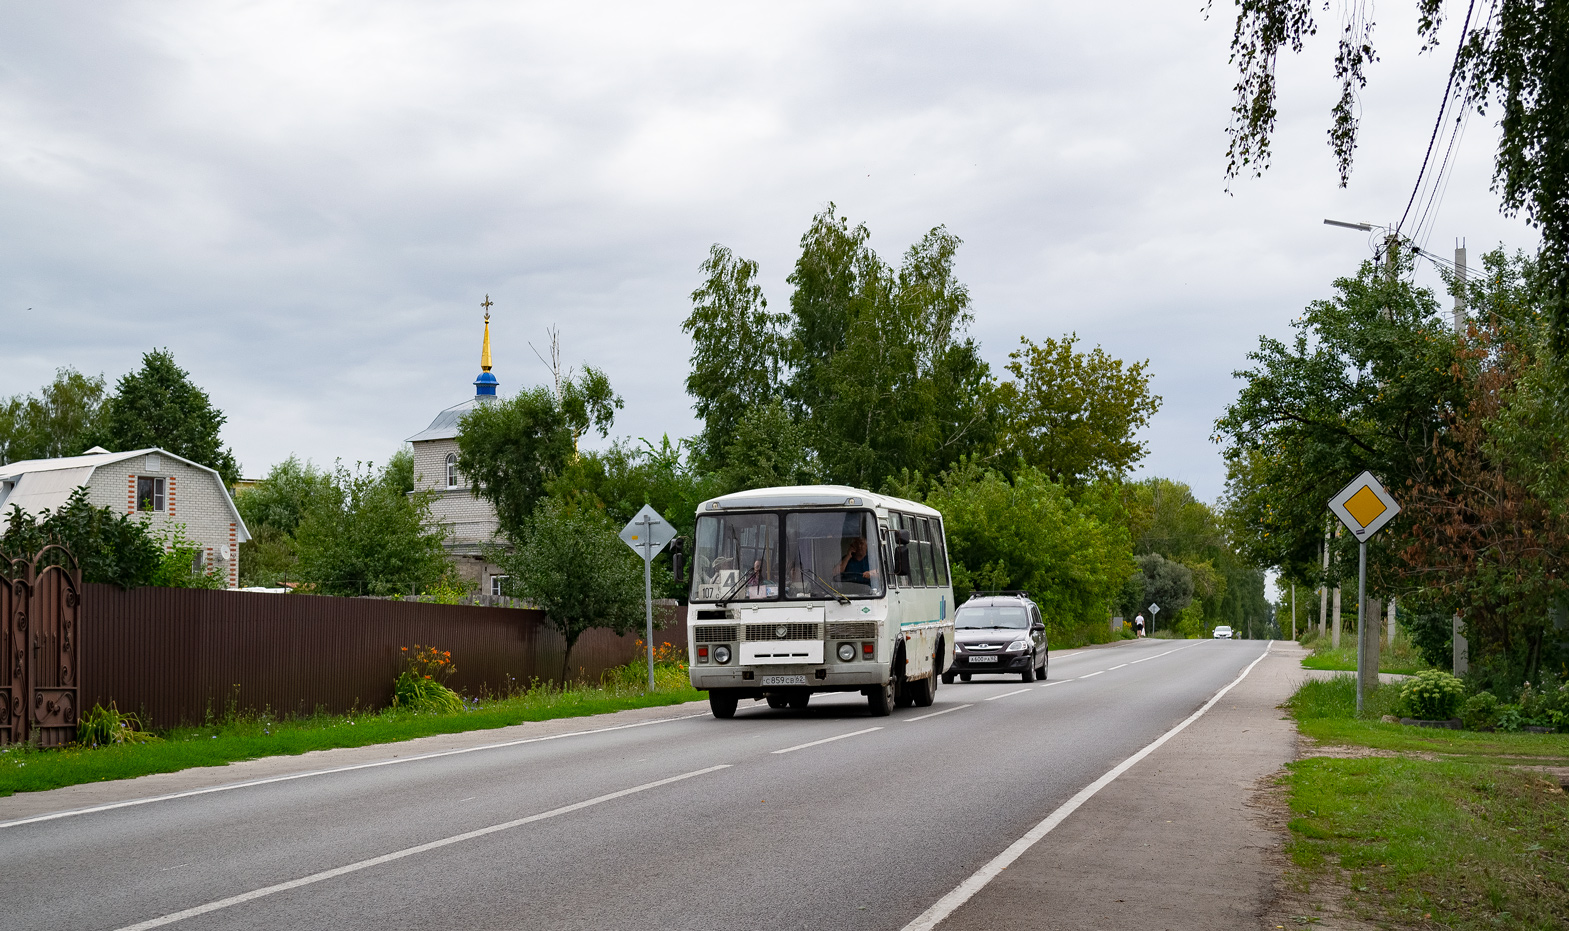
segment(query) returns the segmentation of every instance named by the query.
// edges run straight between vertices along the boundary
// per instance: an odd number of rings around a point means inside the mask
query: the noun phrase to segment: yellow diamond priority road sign
[[[1364,542],[1372,536],[1400,511],[1399,505],[1371,472],[1365,471],[1332,498],[1329,504],[1330,508],[1358,540]]]

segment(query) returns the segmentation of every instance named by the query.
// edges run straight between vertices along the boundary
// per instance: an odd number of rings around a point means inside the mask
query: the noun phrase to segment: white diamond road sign
[[[1154,603],[1149,604],[1149,609],[1152,614],[1158,614],[1160,610],[1159,604]]]
[[[1329,501],[1330,508],[1359,542],[1365,542],[1402,510],[1399,505],[1370,471],[1364,471]]]
[[[675,528],[649,505],[645,505],[620,532],[619,537],[641,557],[649,559],[658,554],[676,535]]]

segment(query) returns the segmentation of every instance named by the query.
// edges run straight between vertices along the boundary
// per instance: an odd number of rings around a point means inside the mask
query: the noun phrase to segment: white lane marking
[[[901,931],[931,931],[1052,830],[1099,791],[1194,722],[1246,677],[1257,664],[1270,654],[1267,644],[1265,651],[1242,671],[1237,678],[1220,690],[1198,710],[1148,745],[1116,766],[1076,794],[1037,825],[904,927]]]
[[[1158,654],[1133,661],[1129,664],[1147,661],[1167,655],[1176,651],[1176,649],[1171,650]]]
[[[1044,688],[1064,684],[1065,684],[1074,680],[1059,680],[1050,682],[1037,686],[1040,688]]]
[[[881,725],[814,741],[778,750],[772,751],[771,754],[782,754],[831,742],[868,733],[882,729]]]
[[[904,719],[906,723],[911,723],[923,720],[932,717],[971,707],[974,704],[965,704],[949,708],[911,718]]]
[[[988,701],[1000,699],[1030,691],[1028,688],[1024,688],[993,696],[983,699],[984,701]]]
[[[124,801],[0,822],[0,829],[123,808],[293,780],[438,758],[486,750],[504,748],[537,742],[603,733],[699,717],[709,717],[708,711],[696,714],[589,730],[537,737],[371,762],[321,770],[290,774],[197,789],[164,795]]]
[[[1109,671],[1122,668],[1131,664],[1127,663],[1124,663],[1116,666],[1110,667]]]
[[[119,931],[144,931],[237,905],[277,893],[302,887],[422,853],[577,811],[592,806],[698,776],[728,768],[733,764],[721,764],[606,794],[530,816],[452,836],[248,892],[151,919],[119,929]]]
[[[1107,671],[1105,670],[1095,672],[1078,677],[1076,678],[1081,679],[1085,679],[1102,674]]]

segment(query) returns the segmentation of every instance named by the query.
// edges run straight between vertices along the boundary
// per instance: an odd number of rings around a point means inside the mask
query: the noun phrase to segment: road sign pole
[[[1366,596],[1365,595],[1366,569],[1366,543],[1362,541],[1359,545],[1359,567],[1357,616],[1358,622],[1356,707],[1359,715],[1363,709],[1364,699],[1364,653]]]
[[[651,583],[651,564],[652,558],[648,551],[652,548],[650,542],[645,544],[645,595],[646,617],[646,638],[648,673],[648,688],[651,693],[654,689],[654,665],[652,640],[653,623]]]

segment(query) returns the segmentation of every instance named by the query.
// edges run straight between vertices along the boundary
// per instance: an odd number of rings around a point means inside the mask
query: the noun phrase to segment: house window
[[[505,575],[493,575],[490,577],[491,585],[491,595],[496,596],[500,596],[504,595],[503,587],[509,576]]]
[[[148,454],[146,461],[146,470],[155,472],[162,470],[161,463],[161,458],[159,454]]]
[[[455,454],[448,453],[445,460],[446,478],[446,487],[457,487],[459,484],[458,477],[458,473]]]
[[[137,511],[165,511],[165,479],[161,477],[155,477],[137,476]]]

